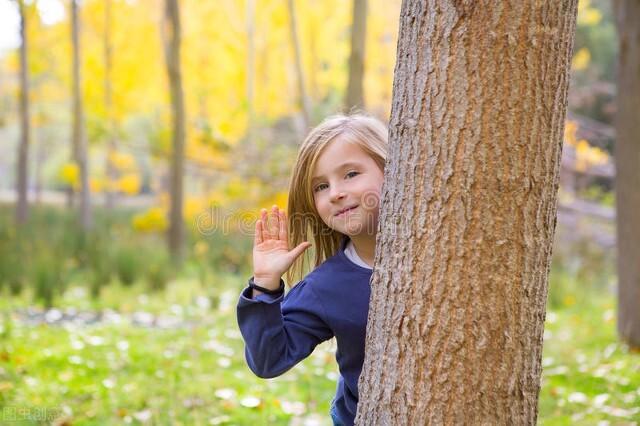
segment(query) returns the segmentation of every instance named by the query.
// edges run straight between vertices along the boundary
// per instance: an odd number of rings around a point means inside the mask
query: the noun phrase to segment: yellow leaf
[[[79,169],[76,163],[68,162],[63,165],[60,170],[59,176],[62,181],[66,184],[74,188],[79,188]]]
[[[129,195],[134,195],[138,193],[140,189],[141,183],[140,178],[137,174],[133,173],[129,173],[121,177],[118,181],[118,189],[122,192]]]
[[[153,207],[146,211],[146,212],[135,215],[132,220],[132,225],[135,230],[142,232],[161,232],[167,229],[167,221],[165,211],[159,207]]]
[[[574,56],[572,62],[572,69],[578,71],[583,70],[587,68],[589,64],[591,59],[591,55],[589,51],[586,47],[582,47]]]

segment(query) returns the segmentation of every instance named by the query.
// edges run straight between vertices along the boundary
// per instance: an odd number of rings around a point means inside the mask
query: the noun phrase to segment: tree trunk
[[[288,5],[290,17],[290,29],[293,47],[294,49],[294,56],[299,96],[299,101],[302,109],[304,122],[305,132],[309,129],[311,113],[310,108],[310,103],[306,91],[305,81],[300,50],[298,33],[297,32],[297,21],[294,0],[288,0]]]
[[[168,246],[174,262],[179,263],[182,259],[184,234],[183,215],[183,187],[185,131],[185,113],[180,62],[181,34],[180,14],[178,0],[165,0],[165,55],[170,88],[173,126],[172,139],[172,152],[170,158],[170,205],[168,239]]]
[[[111,8],[112,4],[111,0],[105,0],[104,58],[105,64],[105,78],[104,82],[105,92],[105,102],[107,135],[107,152],[105,164],[106,172],[105,199],[105,206],[107,210],[113,209],[115,202],[115,198],[116,194],[112,187],[113,182],[117,179],[117,171],[113,161],[113,157],[117,151],[115,131],[115,123],[113,109],[112,70],[112,53],[111,30],[112,21],[111,16]]]
[[[255,61],[255,0],[247,0],[246,9],[247,50],[247,77],[246,88],[248,116],[247,125],[247,141],[249,146],[253,146],[255,138],[255,114],[254,103]]]
[[[80,188],[79,218],[81,226],[84,231],[90,230],[92,223],[89,188],[88,169],[87,147],[84,123],[83,106],[81,92],[80,51],[78,7],[77,0],[72,0],[71,5],[72,40],[73,58],[72,64],[73,104],[73,124],[72,135],[74,160],[79,168]]]
[[[615,180],[617,219],[617,260],[618,282],[618,331],[621,338],[631,346],[640,348],[640,215],[640,152],[640,142],[637,126],[640,121],[640,26],[640,0],[617,0],[614,2],[619,36],[618,86],[617,97],[615,160],[616,175]]]
[[[28,200],[27,196],[28,186],[28,162],[30,139],[29,91],[28,44],[27,28],[25,4],[23,0],[18,1],[20,17],[20,30],[22,41],[20,48],[20,84],[21,88],[20,95],[21,137],[18,149],[18,159],[16,168],[17,174],[17,189],[16,222],[18,226],[26,223],[28,216]]]
[[[541,372],[542,342],[553,236],[555,230],[558,177],[578,0],[542,3],[532,0],[512,0],[484,6],[472,1],[405,0],[402,6],[390,128],[390,153],[386,168],[367,333],[365,362],[359,384],[358,425],[421,424],[536,424]]]
[[[351,52],[349,60],[349,71],[346,104],[347,111],[354,109],[364,109],[363,88],[364,64],[365,52],[367,5],[367,0],[353,0],[353,17],[351,33]]]

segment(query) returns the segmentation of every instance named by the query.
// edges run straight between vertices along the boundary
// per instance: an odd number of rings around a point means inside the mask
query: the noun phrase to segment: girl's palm
[[[261,219],[256,222],[256,224],[253,253],[254,273],[254,277],[265,277],[277,280],[287,271],[296,258],[304,252],[311,244],[307,242],[303,242],[292,250],[289,250],[286,214],[275,205],[268,216],[265,208],[261,212]]]

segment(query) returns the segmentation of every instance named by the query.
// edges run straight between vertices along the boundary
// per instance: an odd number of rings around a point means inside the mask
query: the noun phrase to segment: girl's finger
[[[279,239],[279,229],[280,225],[279,216],[279,211],[278,207],[275,205],[272,207],[271,216],[272,221],[271,226],[272,226],[270,230],[271,234],[274,239]]]
[[[261,220],[257,220],[255,228],[254,242],[254,246],[260,244],[264,241],[263,232],[263,224]]]
[[[287,242],[288,235],[287,228],[287,224],[286,213],[283,211],[281,211],[279,217],[280,222],[279,233],[279,239],[283,241]]]
[[[261,218],[263,235],[263,240],[266,240],[271,238],[269,231],[269,226],[267,214],[267,210],[265,209],[261,209]]]
[[[299,245],[289,252],[293,259],[295,259],[299,257],[307,248],[311,247],[311,243],[305,241],[305,242],[300,243]]]

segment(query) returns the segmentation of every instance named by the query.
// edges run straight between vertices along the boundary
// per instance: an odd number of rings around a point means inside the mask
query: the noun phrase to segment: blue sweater
[[[340,421],[346,425],[353,425],[358,401],[358,381],[364,360],[365,338],[370,292],[370,280],[372,271],[352,263],[344,254],[345,239],[338,253],[324,262],[297,284],[284,296],[276,297],[262,294],[251,300],[251,288],[247,287],[241,294],[237,308],[238,323],[245,342],[245,357],[250,368],[258,377],[269,378],[281,375],[310,354],[318,344],[335,336],[337,341],[336,358],[340,373],[336,395],[333,402]]]

